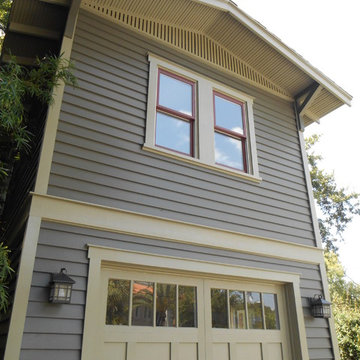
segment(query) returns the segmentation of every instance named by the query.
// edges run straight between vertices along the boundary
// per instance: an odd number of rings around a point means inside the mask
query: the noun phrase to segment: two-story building
[[[352,97],[229,0],[14,0],[5,47],[9,47],[20,62],[30,64],[36,54],[42,56],[51,50],[74,62],[78,86],[74,88],[61,86],[55,90],[54,101],[46,115],[44,129],[39,125],[37,147],[29,166],[13,183],[8,200],[11,217],[5,237],[13,251],[17,277],[11,317],[3,323],[3,343],[6,359],[98,360],[102,359],[135,360],[327,360],[339,358],[332,319],[312,317],[308,298],[318,294],[329,300],[324,263],[303,139],[303,128],[344,104],[349,105]],[[63,267],[74,282],[70,304],[49,303],[51,273],[58,273]]]

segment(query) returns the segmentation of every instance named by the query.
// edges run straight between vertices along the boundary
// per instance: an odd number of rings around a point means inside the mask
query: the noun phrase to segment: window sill
[[[170,150],[167,150],[163,148],[156,147],[152,145],[144,143],[143,150],[158,154],[175,159],[179,160],[205,168],[219,172],[229,175],[238,177],[247,180],[257,183],[260,183],[262,180],[262,178],[233,169],[224,167],[220,165],[204,163],[198,159],[178,153],[175,153]]]

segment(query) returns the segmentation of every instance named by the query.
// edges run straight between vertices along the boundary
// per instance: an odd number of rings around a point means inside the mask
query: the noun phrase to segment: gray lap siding
[[[77,88],[66,87],[59,122],[48,193],[54,195],[208,226],[313,246],[315,242],[298,136],[291,103],[260,91],[172,50],[132,32],[81,10],[78,22],[71,56],[76,65],[76,73],[79,83]],[[144,143],[148,72],[147,52],[152,52],[208,77],[255,97],[254,110],[256,139],[260,172],[263,181],[259,184],[144,151],[141,147]]]
[[[69,359],[74,360],[80,360],[88,270],[87,244],[91,244],[113,248],[173,256],[186,259],[194,259],[280,271],[289,271],[301,274],[300,287],[310,356],[310,360],[321,359],[333,359],[328,324],[325,319],[313,319],[310,315],[307,297],[322,291],[322,284],[318,266],[304,263],[288,261],[224,250],[205,248],[198,246],[168,242],[152,239],[52,223],[44,221],[41,228],[31,288],[21,352],[21,360]],[[71,304],[65,305],[48,304],[50,272],[58,272],[61,267],[66,267],[69,274],[76,282]]]

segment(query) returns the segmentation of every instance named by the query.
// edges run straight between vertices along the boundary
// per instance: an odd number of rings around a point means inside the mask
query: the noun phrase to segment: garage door
[[[103,359],[132,360],[146,359],[151,360],[281,360],[290,359],[286,337],[287,327],[285,319],[282,289],[280,285],[249,282],[245,280],[213,279],[186,274],[153,272],[149,269],[142,271],[127,269],[103,268],[101,275],[102,292],[101,290],[99,325],[102,348]]]

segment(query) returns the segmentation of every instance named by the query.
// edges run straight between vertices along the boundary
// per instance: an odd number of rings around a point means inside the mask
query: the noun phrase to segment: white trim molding
[[[311,216],[312,220],[317,247],[322,250],[322,244],[319,226],[318,225],[318,221],[316,213],[315,201],[313,193],[312,185],[308,161],[305,145],[304,135],[302,131],[298,131],[298,133],[300,144],[303,163],[305,175],[307,190],[309,199]],[[329,323],[330,332],[333,348],[335,360],[340,360],[340,355],[337,337],[335,327],[334,318],[328,319]],[[322,255],[319,265],[323,288],[325,298],[330,300],[330,293],[329,289],[324,257]]]
[[[124,210],[46,195],[33,193],[32,214],[38,216],[44,220],[106,231],[174,242],[193,244],[213,248],[224,249],[269,257],[314,264],[319,264],[323,258],[323,251],[319,248],[267,238],[263,238],[207,226],[200,225]]]
[[[39,164],[35,185],[35,191],[45,194],[47,191],[53,155],[58,124],[65,86],[64,82],[61,82],[59,86],[53,89],[53,102],[49,107],[46,120],[42,146],[40,155]],[[60,54],[62,54],[63,59],[69,61],[70,59],[73,43],[73,36],[76,26],[81,0],[74,0],[69,10],[66,27],[67,32],[72,37],[68,37],[66,33],[63,36]]]
[[[18,270],[14,301],[13,303],[10,324],[7,339],[4,360],[10,360],[19,359],[24,328],[28,301],[32,278],[36,252],[38,239],[40,230],[41,221],[40,217],[30,215],[27,222],[21,254],[19,270]]]
[[[147,106],[146,127],[145,141],[143,149],[203,167],[259,183],[261,181],[258,164],[254,123],[253,106],[254,98],[240,91],[218,82],[150,53],[148,53],[148,59],[150,64],[149,71],[148,96]],[[182,155],[181,153],[165,149],[166,148],[156,146],[155,142],[156,134],[156,126],[158,86],[158,76],[159,70],[165,70],[194,82],[196,91],[194,95],[196,112],[194,124],[194,129],[191,141],[195,150],[193,156]],[[220,165],[215,162],[214,125],[214,111],[213,96],[214,92],[219,92],[243,103],[246,110],[246,117],[243,119],[247,134],[245,155],[248,168],[246,172]]]

